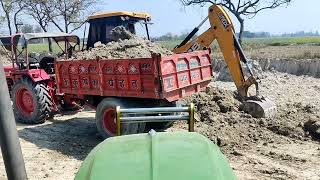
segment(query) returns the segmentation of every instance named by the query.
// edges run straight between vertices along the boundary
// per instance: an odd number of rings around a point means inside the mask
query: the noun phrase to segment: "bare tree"
[[[15,0],[14,7],[15,7],[14,9],[13,16],[13,20],[16,32],[17,34],[19,31],[19,26],[18,28],[19,24],[18,19],[19,16],[22,12],[26,6],[25,5],[23,2],[23,0]]]
[[[4,13],[4,17],[7,23],[7,26],[10,34],[11,36],[13,32],[12,27],[12,23],[13,23],[15,28],[15,32],[18,33],[18,16],[22,11],[24,8],[24,4],[23,6],[22,0],[0,0],[1,7]]]
[[[244,28],[244,16],[251,17],[253,17],[258,13],[264,10],[269,9],[273,9],[283,5],[288,5],[294,0],[179,0],[186,6],[192,5],[194,4],[198,4],[202,6],[208,3],[220,5],[224,7],[230,11],[237,19],[240,24],[239,37],[239,41],[241,44]]]
[[[7,22],[7,24],[10,35],[12,35],[11,19],[11,13],[13,9],[13,1],[9,0],[0,0],[1,6],[4,13],[4,16]]]
[[[25,13],[33,18],[37,22],[44,32],[47,32],[48,26],[52,25],[62,32],[71,33],[79,28],[83,25],[91,11],[98,0],[49,0],[51,1],[45,0],[23,0],[26,7]]]
[[[47,13],[46,9],[46,5],[47,1],[45,0],[29,0],[24,2],[25,4],[25,14],[26,14],[32,17],[38,24],[42,30],[44,32],[48,32],[49,22],[50,24],[50,19]],[[49,51],[52,52],[52,43],[50,39],[48,39],[49,47]],[[38,29],[37,31],[39,31]]]
[[[46,32],[48,31],[48,27],[50,22],[50,18],[48,16],[46,9],[46,1],[44,0],[30,0],[24,2],[26,7],[25,8],[25,14],[26,14],[32,17],[38,24],[44,32]]]
[[[5,17],[2,10],[1,12],[0,10],[0,25],[2,25],[5,21]]]
[[[80,28],[86,20],[88,15],[89,14],[90,14],[93,9],[94,5],[96,4],[97,0],[51,0],[53,1],[48,1],[46,4],[46,11],[51,23],[52,23],[62,32],[71,33],[76,30]]]

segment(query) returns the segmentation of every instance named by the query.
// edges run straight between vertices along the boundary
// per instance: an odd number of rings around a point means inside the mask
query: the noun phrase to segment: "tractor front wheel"
[[[37,124],[45,122],[46,118],[51,117],[52,108],[52,104],[53,106],[51,95],[50,97],[48,89],[45,84],[36,83],[32,82],[29,78],[22,78],[16,82],[13,86],[12,91],[12,97],[14,113],[16,121],[23,123],[30,124]]]

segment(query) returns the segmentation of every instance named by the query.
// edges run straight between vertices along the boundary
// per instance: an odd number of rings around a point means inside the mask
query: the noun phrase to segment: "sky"
[[[121,10],[134,11],[147,12],[152,15],[152,20],[154,24],[150,27],[151,31],[151,36],[158,36],[170,32],[177,34],[193,29],[203,19],[207,16],[207,11],[208,7],[193,6],[184,8],[178,0],[104,0],[102,6],[98,6],[99,10],[104,11],[112,11]],[[320,0],[294,0],[292,4],[286,8],[287,7],[281,7],[277,9],[269,10],[264,11],[250,19],[246,18],[245,30],[256,32],[261,31],[266,31],[275,34],[300,31],[320,31],[320,21],[317,20],[320,18]],[[238,23],[234,17],[233,22],[238,30]],[[208,28],[209,24],[207,23],[204,28]]]
[[[194,6],[188,7],[184,7],[179,0],[101,0],[101,3],[97,5],[98,11],[124,11],[147,12],[152,15],[152,22],[154,23],[150,28],[150,35],[153,37],[159,36],[170,32],[174,34],[179,34],[183,32],[189,32],[202,21],[207,15],[208,6],[204,7]],[[275,34],[287,33],[301,31],[320,31],[320,21],[317,20],[320,18],[320,0],[293,0],[293,3],[287,7],[281,7],[276,9],[263,11],[251,19],[247,18],[245,20],[245,29],[254,32],[266,31]],[[237,30],[239,26],[236,19],[230,13]],[[83,36],[83,30],[81,29],[75,33],[81,37]],[[208,21],[201,30],[203,31],[210,27]],[[32,23],[28,20],[26,20],[27,23]],[[25,20],[29,18],[21,18]]]

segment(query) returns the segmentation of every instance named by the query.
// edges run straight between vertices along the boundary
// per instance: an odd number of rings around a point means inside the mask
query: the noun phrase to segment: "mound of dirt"
[[[224,60],[213,60],[212,62],[214,70],[214,71],[216,74],[216,80],[220,81],[224,81],[229,82],[233,81],[228,68]],[[263,73],[263,71],[258,61],[253,60],[249,60],[248,63],[248,65],[252,71],[253,75],[261,79],[264,78],[262,71]],[[246,77],[248,77],[250,76],[249,69],[245,64],[241,62],[241,65],[244,73]]]
[[[1,60],[3,64],[10,64],[11,62],[8,56],[8,52],[2,47],[1,46],[0,44],[0,60]]]
[[[128,31],[122,26],[119,26],[115,27],[115,28],[111,30],[111,36],[114,42],[115,41],[119,41],[121,38],[121,40],[128,39],[136,38],[135,37],[132,33]]]
[[[296,75],[300,76],[301,75],[306,75],[318,78],[320,77],[320,63],[319,59],[263,59],[259,60],[259,64],[260,63],[263,70],[275,70],[279,72],[282,72]]]
[[[279,110],[277,116],[271,119],[260,118],[262,119],[254,118],[250,115],[242,111],[242,106],[236,91],[228,90],[216,87],[208,87],[205,92],[198,93],[184,99],[185,103],[193,103],[197,106],[196,117],[196,131],[207,137],[220,146],[224,152],[229,154],[234,152],[234,149],[244,149],[249,148],[253,145],[284,142],[282,137],[292,138],[299,140],[309,139],[311,137],[318,138],[320,134],[319,121],[315,121],[315,118],[312,119],[304,125],[304,122],[313,117],[317,117],[317,109],[310,104],[294,103],[290,103],[277,105]],[[178,128],[184,127],[177,124]]]
[[[75,53],[74,58],[79,60],[83,59],[87,60],[99,58],[104,59],[115,59],[138,58],[150,58],[154,52],[156,54],[166,55],[170,55],[174,53],[164,48],[157,44],[145,39],[138,37],[125,29],[125,28],[120,26],[115,28],[111,31],[112,39],[116,40],[103,45],[101,42],[96,43],[94,48],[93,48],[88,51],[86,51]]]
[[[205,92],[200,92],[184,99],[185,103],[193,103],[197,106],[196,116],[198,120],[196,124],[197,131],[210,139],[226,150],[232,150],[233,147],[242,148],[258,141],[264,141],[268,142],[273,140],[270,132],[266,129],[267,124],[265,120],[252,118],[252,116],[241,111],[241,104],[236,93],[232,91],[220,89],[215,87],[208,87]]]

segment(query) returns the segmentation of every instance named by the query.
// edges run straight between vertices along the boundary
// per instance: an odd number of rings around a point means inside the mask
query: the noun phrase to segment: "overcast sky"
[[[154,24],[150,27],[151,36],[159,36],[169,32],[176,34],[183,32],[192,30],[203,19],[207,16],[207,11],[208,7],[201,7],[197,6],[187,7],[183,7],[179,0],[101,0],[101,3],[96,7],[101,11],[118,11],[125,10],[129,11],[146,12],[150,13],[152,16],[152,20]],[[320,31],[320,21],[318,20],[320,17],[320,0],[293,0],[293,2],[288,8],[282,7],[277,9],[264,11],[251,19],[246,19],[245,26],[245,30],[256,32],[261,31],[266,31],[273,34],[277,34],[300,31]],[[238,22],[233,17],[233,22],[238,30]],[[76,34],[82,37],[82,30],[79,30]],[[209,28],[208,22],[202,30]],[[23,22],[32,23],[27,20]]]
[[[104,0],[105,5],[99,7],[101,10],[108,11],[118,10],[141,11],[149,12],[152,16],[154,24],[151,31],[152,35],[156,36],[164,34],[167,32],[180,33],[184,31],[193,29],[203,18],[207,16],[207,7],[199,8],[201,7],[193,7],[183,8],[179,0]],[[277,9],[264,11],[256,16],[252,19],[246,19],[246,30],[253,31],[266,31],[275,34],[300,31],[313,31],[320,30],[320,21],[318,20],[320,17],[320,0],[295,0],[288,8],[282,7]],[[234,20],[235,25],[238,26],[235,19]]]

